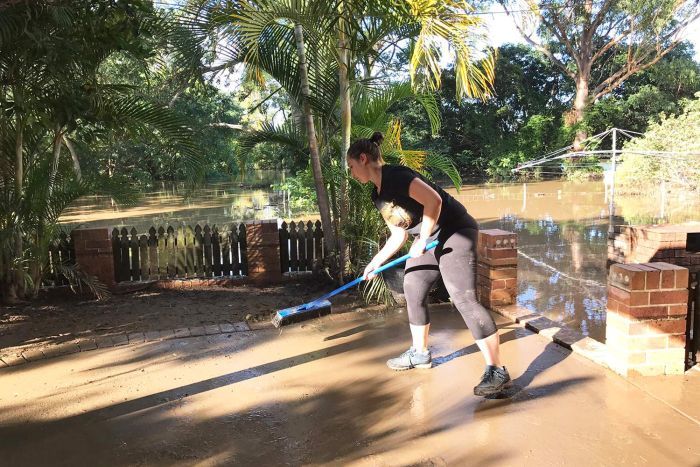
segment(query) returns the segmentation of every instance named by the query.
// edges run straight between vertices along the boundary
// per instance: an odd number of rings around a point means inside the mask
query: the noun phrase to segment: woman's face
[[[361,183],[366,183],[370,180],[369,177],[369,172],[368,159],[366,154],[362,153],[358,159],[354,159],[350,157],[347,157],[347,161],[351,176],[356,180]]]

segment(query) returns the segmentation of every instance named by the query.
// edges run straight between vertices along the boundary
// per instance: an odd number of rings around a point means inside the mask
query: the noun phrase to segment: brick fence
[[[689,315],[689,273],[696,274],[700,271],[700,252],[698,246],[700,231],[700,223],[681,226],[619,226],[609,240],[609,261],[611,265],[608,278],[608,294],[606,336],[610,368],[621,374],[659,375],[683,373],[686,361]],[[517,295],[517,234],[492,228],[480,231],[477,248],[477,297],[484,306],[491,308],[513,304]],[[288,274],[282,274],[281,239],[278,220],[248,221],[245,226],[247,241],[248,275],[244,278],[230,279],[238,283],[249,281],[260,284],[280,282],[289,279]],[[72,235],[77,263],[89,274],[97,276],[104,284],[115,286],[115,273],[109,228],[76,229]],[[227,278],[201,279],[202,284],[218,284]],[[184,284],[192,281],[169,281]]]
[[[185,286],[195,282],[206,284],[220,284],[224,281],[234,281],[238,283],[250,282],[258,284],[264,284],[280,282],[284,280],[281,270],[278,226],[277,220],[267,220],[246,222],[247,249],[246,254],[248,262],[247,277],[211,277],[197,278],[186,281],[162,281],[173,283],[166,288],[178,288],[178,285]],[[75,262],[87,273],[112,288],[116,285],[115,253],[110,228],[80,228],[73,231],[71,235],[75,246]]]
[[[280,282],[283,277],[281,272],[280,249],[280,238],[277,220],[270,220],[254,221],[246,223],[247,240],[248,272],[248,279],[255,283],[271,283]]]
[[[110,232],[109,228],[80,228],[74,230],[71,234],[74,247],[75,257],[75,261],[84,272],[91,276],[97,277],[99,281],[111,288],[116,284],[115,273],[114,257]]]
[[[515,233],[495,229],[480,231],[479,236],[477,271],[477,296],[486,307],[490,308],[514,303],[517,292],[517,237]],[[281,260],[280,235],[277,219],[245,222],[248,273],[245,278],[235,279],[238,284],[247,281],[260,284],[283,282],[287,277],[282,272]],[[109,228],[83,228],[74,230],[72,234],[75,244],[76,261],[87,273],[96,277],[102,282],[112,287],[116,284],[112,240]],[[188,281],[174,281],[173,284],[197,281],[203,284],[221,284],[221,278],[202,278]]]
[[[700,270],[700,222],[694,222],[684,224],[672,225],[614,226],[614,232],[608,240],[608,263],[641,263],[662,261],[686,267],[692,271]]]
[[[649,339],[634,339],[627,341],[639,347],[641,342],[647,342],[646,368],[635,372],[647,374],[668,374],[677,373],[681,361],[686,361],[687,367],[697,362],[697,350],[700,345],[700,299],[697,284],[690,283],[693,277],[696,283],[700,268],[700,222],[689,222],[683,224],[665,225],[615,226],[614,231],[608,238],[608,264],[612,265],[609,286],[613,287],[613,293],[621,287],[619,282],[611,281],[613,268],[620,273],[639,281],[640,273],[655,283],[656,273],[652,270],[672,265],[682,282],[675,284],[676,290],[671,294],[669,272],[662,272],[661,277],[666,280],[660,284],[660,289],[650,296],[650,300],[655,296],[675,296],[674,301],[685,295],[685,302],[665,302],[677,315],[674,320],[670,315],[663,321],[654,321],[652,315],[640,316],[645,323]],[[685,351],[685,359],[679,356],[683,353],[679,336],[673,337],[675,345],[660,349],[662,338],[656,335],[670,326],[675,333],[683,326]],[[618,330],[615,326],[625,327],[630,323],[618,320],[614,308],[611,315],[610,299],[608,305],[608,326],[614,336]],[[628,285],[626,290],[638,299],[645,296],[636,282]],[[641,361],[641,354],[628,347],[629,358],[636,362]],[[636,302],[632,307],[635,314],[645,313]],[[619,269],[614,263],[619,263],[637,267]],[[639,330],[643,327],[637,323],[628,327],[632,331]],[[661,312],[659,308],[655,308],[650,302],[648,311]],[[616,306],[614,298],[611,306]]]

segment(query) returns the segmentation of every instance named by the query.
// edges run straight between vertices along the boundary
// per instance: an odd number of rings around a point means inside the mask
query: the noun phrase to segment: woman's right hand
[[[391,234],[385,245],[378,251],[366,267],[363,274],[363,280],[371,280],[377,275],[372,272],[381,267],[383,263],[401,248],[408,237],[408,233],[400,227],[395,226],[386,221],[385,221],[391,233]]]
[[[364,271],[363,276],[363,280],[371,280],[375,278],[376,276],[373,272],[381,266],[382,265],[377,262],[374,257],[367,265]]]

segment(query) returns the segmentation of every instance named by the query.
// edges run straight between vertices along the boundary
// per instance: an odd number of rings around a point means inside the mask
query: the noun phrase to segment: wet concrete
[[[686,409],[697,406],[697,378],[666,380],[678,387],[675,397],[663,396],[664,390],[630,382],[523,329],[499,319],[503,357],[517,385],[508,398],[488,400],[471,395],[483,368],[483,360],[457,312],[433,312],[432,344],[435,368],[396,373],[385,368],[384,361],[404,350],[409,344],[405,313],[336,315],[283,329],[184,339],[85,353],[0,370],[0,464],[13,466],[72,465],[504,465],[700,465],[700,423]],[[686,412],[674,407],[673,400],[685,400]]]

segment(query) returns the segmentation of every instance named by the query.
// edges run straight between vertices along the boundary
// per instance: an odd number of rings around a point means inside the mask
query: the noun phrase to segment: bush
[[[700,93],[696,93],[696,99],[683,101],[684,112],[677,116],[662,115],[658,123],[651,123],[644,136],[633,140],[625,145],[622,154],[623,161],[616,175],[618,184],[628,191],[640,192],[650,185],[665,182],[668,187],[676,187],[688,190],[697,190],[700,183],[700,136]],[[639,154],[634,151],[657,151],[695,154],[656,155]]]
[[[284,182],[278,183],[273,185],[273,189],[288,191],[290,196],[290,204],[292,209],[297,210],[306,210],[310,212],[317,212],[317,201],[311,168],[308,167],[304,170],[300,171],[294,176],[286,178]]]

